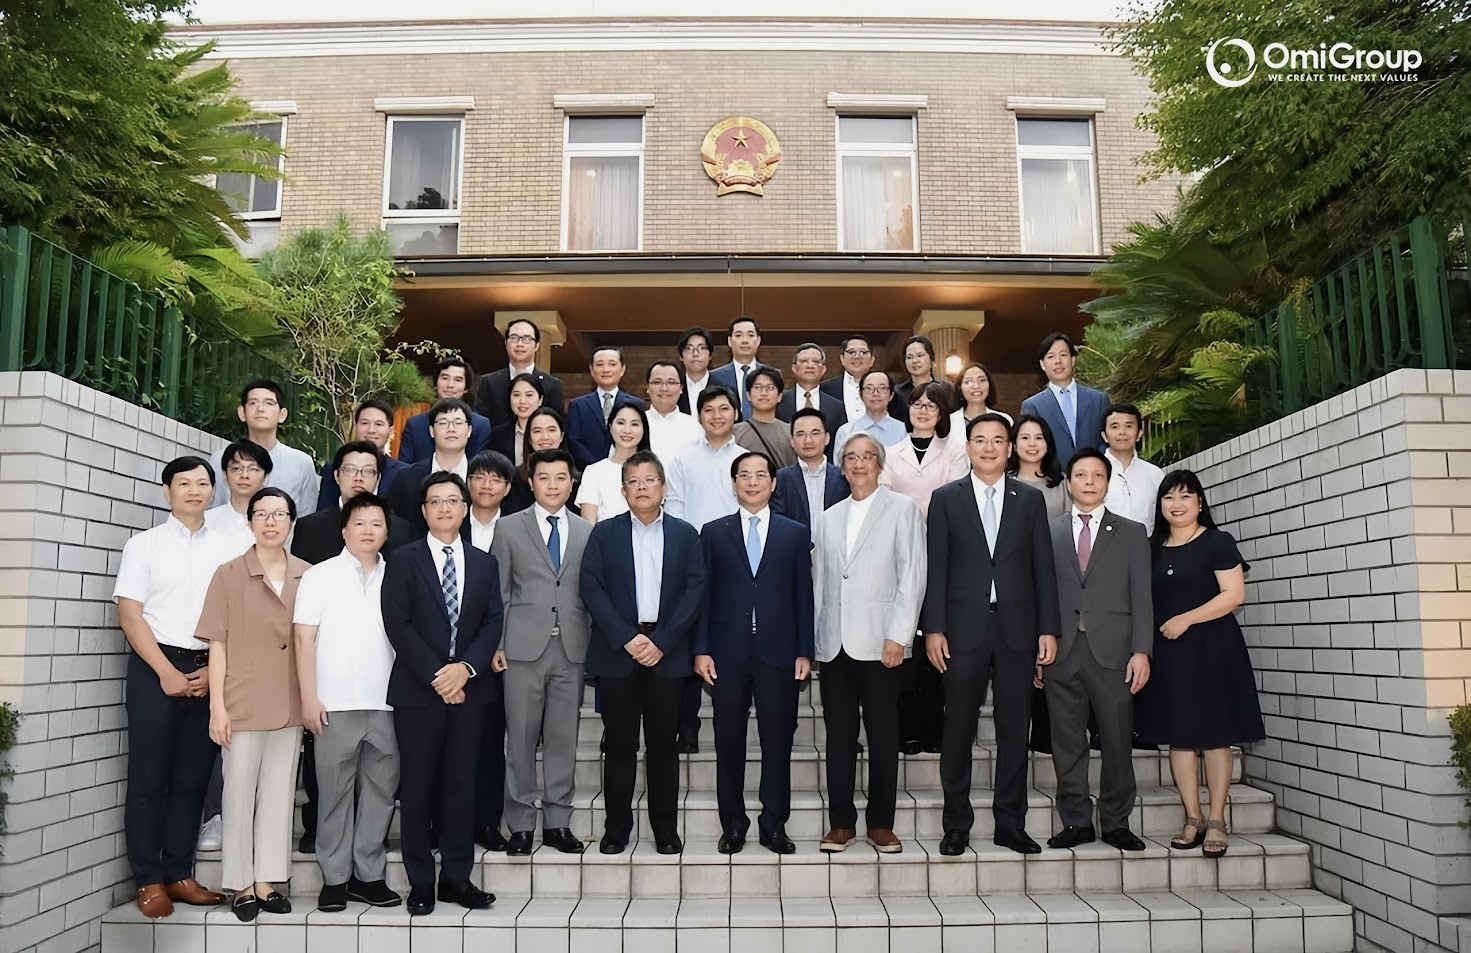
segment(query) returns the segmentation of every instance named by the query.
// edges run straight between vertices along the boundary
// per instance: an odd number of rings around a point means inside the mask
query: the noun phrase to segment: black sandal
[[[1207,858],[1217,859],[1226,855],[1229,844],[1225,841],[1204,841],[1203,854]],[[1227,831],[1225,821],[1209,820],[1206,824],[1206,829],[1219,831],[1224,835]]]
[[[1170,847],[1177,850],[1190,850],[1201,846],[1206,836],[1206,823],[1201,817],[1192,817],[1186,816],[1181,833],[1170,841]],[[1184,830],[1187,826],[1195,831],[1195,836],[1188,840],[1184,839]]]
[[[259,901],[261,909],[265,912],[278,915],[291,913],[292,907],[289,899],[273,889],[267,896]]]
[[[259,899],[251,892],[242,891],[236,894],[232,904],[232,909],[237,918],[243,922],[251,922],[255,920],[259,911]]]

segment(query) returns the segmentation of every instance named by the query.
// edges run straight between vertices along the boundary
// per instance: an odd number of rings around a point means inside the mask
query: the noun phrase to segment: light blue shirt
[[[903,423],[888,414],[876,422],[866,413],[844,424],[837,433],[833,446],[840,449],[848,435],[855,433],[869,433],[874,436],[887,448],[904,440],[908,435]]]
[[[730,470],[734,460],[748,451],[731,439],[718,450],[711,447],[707,438],[702,437],[700,441],[687,447],[667,465],[667,493],[664,509],[665,514],[683,520],[698,528],[713,520],[736,512],[738,505]]]
[[[279,441],[268,453],[272,463],[272,469],[263,486],[280,488],[292,496],[298,515],[303,516],[316,512],[321,476],[311,457],[304,452]],[[215,491],[211,505],[215,507],[228,504],[229,494],[226,475],[221,464],[222,451],[215,454],[212,461],[216,471]]]
[[[664,548],[663,515],[658,516],[651,524],[646,525],[636,516],[630,514],[638,622],[657,622],[659,617]]]

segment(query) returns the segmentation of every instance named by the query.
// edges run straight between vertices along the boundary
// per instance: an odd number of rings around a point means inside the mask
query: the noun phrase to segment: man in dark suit
[[[1056,662],[1045,671],[1044,682],[1050,716],[1053,757],[1057,775],[1057,807],[1065,828],[1047,842],[1050,848],[1071,848],[1094,840],[1093,806],[1089,796],[1089,750],[1087,731],[1090,711],[1096,715],[1103,760],[1098,810],[1105,843],[1120,850],[1141,851],[1146,846],[1127,826],[1137,791],[1132,756],[1134,696],[1148,682],[1153,644],[1150,547],[1143,525],[1104,509],[1112,465],[1097,448],[1083,448],[1068,463],[1068,487],[1074,505],[1050,524],[1061,617],[1065,622]]]
[[[722,831],[717,850],[728,855],[742,850],[750,823],[744,799],[748,715],[754,698],[761,746],[759,843],[778,854],[794,853],[795,846],[784,830],[790,811],[790,765],[799,689],[810,673],[815,641],[810,531],[794,521],[772,513],[769,504],[777,468],[767,455],[749,451],[733,461],[731,472],[740,508],[736,513],[707,523],[701,531],[702,550],[710,584],[695,636],[695,670],[712,691],[717,762],[717,798]]]
[[[345,444],[339,448],[325,470],[333,475],[333,508],[304,516],[296,522],[292,535],[290,553],[314,565],[339,554],[344,546],[339,517],[340,503],[365,492],[376,493],[380,492],[387,462],[391,462],[375,444],[364,440]],[[388,540],[383,549],[386,557],[394,548],[407,542],[415,535],[412,524],[397,515],[390,515]],[[410,468],[397,465],[406,471]]]
[[[711,383],[721,384],[741,397],[741,420],[749,420],[752,414],[746,382],[749,374],[764,365],[756,357],[761,343],[761,329],[755,319],[748,316],[740,316],[731,322],[728,329],[728,343],[732,356],[732,362],[716,368],[710,372]]]
[[[466,450],[471,430],[469,422],[472,415],[469,405],[458,399],[439,400],[425,415],[429,420],[434,447],[427,456],[404,469],[396,479],[393,488],[386,494],[395,514],[408,522],[416,536],[428,531],[421,504],[420,487],[433,472],[448,471],[454,473],[464,481],[468,479],[469,455]]]
[[[386,449],[393,435],[393,408],[385,401],[376,398],[364,401],[356,410],[354,420],[354,440],[370,442],[384,455],[379,469],[377,493],[386,497],[396,476],[408,465],[386,454]],[[317,512],[328,511],[336,513],[341,499],[333,462],[322,466],[317,506]]]
[[[651,451],[638,451],[622,464],[623,491],[631,511],[594,524],[581,565],[581,595],[593,623],[585,672],[597,678],[606,737],[603,763],[606,818],[600,849],[603,854],[623,853],[633,829],[632,801],[637,773],[640,720],[643,727],[649,817],[658,853],[675,855],[683,850],[678,831],[678,753],[676,747],[680,699],[692,664],[691,633],[704,603],[704,567],[698,532],[686,522],[661,514],[666,485],[663,465]]]
[[[497,688],[488,675],[501,627],[503,611],[496,559],[464,543],[460,534],[470,495],[462,478],[442,470],[426,479],[420,494],[429,534],[401,548],[387,566],[381,594],[384,628],[395,652],[386,701],[392,706],[399,750],[402,851],[411,888],[407,904],[410,915],[428,914],[435,907],[434,837],[440,857],[437,899],[472,909],[486,908],[495,898],[472,884],[475,765],[483,719],[482,709]]]
[[[796,412],[791,421],[791,443],[798,457],[798,463],[778,470],[771,505],[773,511],[811,528],[814,523],[814,512],[821,513],[849,495],[849,486],[840,469],[829,462],[831,438],[827,430],[825,416],[820,410],[804,408]]]
[[[579,470],[606,458],[611,445],[606,424],[618,407],[630,404],[641,408],[645,407],[644,402],[622,390],[620,386],[625,370],[621,349],[614,346],[602,346],[594,349],[588,366],[595,385],[594,390],[573,400],[568,407],[568,432],[570,447]]]
[[[1103,435],[1105,412],[1112,402],[1104,392],[1079,384],[1074,377],[1077,349],[1068,335],[1061,332],[1055,332],[1045,337],[1038,349],[1039,363],[1049,382],[1046,388],[1023,401],[1021,412],[1037,414],[1047,421],[1052,431],[1058,461],[1069,461],[1078,448],[1086,447],[1103,449],[1106,445]]]
[[[847,422],[848,417],[841,397],[835,397],[821,390],[822,378],[826,371],[826,362],[824,350],[816,343],[807,343],[800,346],[794,356],[792,369],[795,385],[781,396],[777,409],[777,418],[790,423],[798,410],[809,408],[821,410],[826,422],[828,434],[835,434]],[[832,460],[832,447],[826,456]]]
[[[456,400],[468,402],[475,381],[473,369],[462,357],[454,356],[440,361],[434,368],[434,386],[437,401]],[[397,454],[398,459],[405,464],[413,464],[431,456],[435,447],[435,437],[431,430],[433,407],[428,411],[412,416],[406,421]],[[492,427],[489,418],[469,410],[470,431],[468,435],[467,453],[472,456],[487,448],[491,439]]]
[[[509,365],[482,377],[476,392],[475,411],[488,418],[493,428],[515,427],[509,404],[510,382],[522,374],[529,374],[541,384],[543,393],[543,404],[565,412],[565,402],[563,384],[559,379],[533,365],[541,337],[541,330],[533,321],[518,319],[508,323],[504,335]]]
[[[972,773],[971,754],[988,681],[992,686],[997,744],[994,792],[995,844],[1024,854],[1041,850],[1026,832],[1028,741],[1033,676],[1037,665],[1050,665],[1056,656],[1059,622],[1056,576],[1043,494],[1004,474],[1011,449],[1008,422],[998,414],[984,414],[969,423],[967,433],[971,475],[933,491],[928,516],[928,582],[920,619],[929,660],[942,675],[945,704],[940,770],[944,794],[942,854],[955,857],[966,849],[975,816],[970,801]]]
[[[698,398],[710,381],[709,365],[713,354],[713,340],[710,331],[702,327],[695,327],[685,331],[677,345],[678,359],[683,370],[681,377],[681,391],[677,409],[697,418]]]
[[[861,396],[861,380],[876,364],[876,352],[869,338],[862,334],[851,334],[842,341],[840,356],[843,373],[822,383],[819,390],[843,403],[846,419],[851,420],[865,414],[866,409]],[[895,391],[890,396],[889,415],[901,421],[908,420],[907,404],[902,396]],[[832,427],[831,433],[836,434],[838,427]]]

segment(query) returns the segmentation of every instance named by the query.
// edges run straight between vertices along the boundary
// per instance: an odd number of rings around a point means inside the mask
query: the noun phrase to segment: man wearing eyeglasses
[[[242,439],[229,444],[221,453],[222,472],[228,495],[226,505],[215,507],[205,512],[205,523],[227,549],[232,559],[242,554],[256,543],[247,514],[249,501],[256,492],[265,486],[274,466],[273,460],[263,448],[249,439]]]
[[[876,355],[868,338],[862,334],[853,334],[842,340],[840,356],[843,373],[822,383],[820,389],[831,397],[842,402],[847,420],[854,420],[866,414],[865,403],[862,398],[861,381],[868,372],[874,368]],[[899,420],[905,419],[907,409],[897,392],[890,392],[889,415]]]
[[[312,458],[304,452],[278,441],[278,429],[289,417],[284,402],[284,390],[276,383],[268,379],[249,382],[242,390],[237,416],[246,428],[246,437],[269,454],[272,464],[264,485],[283,489],[292,497],[299,513],[316,512],[319,476]],[[228,480],[222,479],[215,485],[212,506],[223,506],[229,498]],[[222,459],[217,459],[216,464],[220,473],[226,473]]]
[[[658,854],[677,854],[683,850],[678,830],[678,754],[676,744],[680,705],[685,681],[692,668],[692,631],[703,605],[705,578],[699,536],[694,527],[662,512],[666,484],[663,465],[651,451],[638,451],[621,465],[622,490],[631,510],[593,526],[581,565],[581,595],[593,623],[585,670],[597,679],[601,695],[601,713],[606,731],[602,786],[607,819],[599,850],[605,854],[623,853],[634,830],[633,801],[641,725],[646,748],[645,767],[649,819]]]
[[[796,455],[791,445],[788,425],[779,419],[776,412],[784,383],[780,372],[772,367],[760,366],[747,376],[747,402],[751,408],[749,417],[733,427],[732,438],[739,445],[748,450],[764,453],[775,461],[778,469],[796,463]]]
[[[565,411],[564,386],[559,379],[533,365],[541,339],[541,328],[528,319],[517,319],[510,322],[505,329],[505,343],[509,366],[492,372],[481,379],[476,395],[476,411],[490,420],[493,428],[514,427],[515,423],[510,406],[510,383],[520,374],[529,374],[542,385],[543,405],[553,407],[560,413]]]
[[[683,370],[678,407],[683,413],[696,416],[699,396],[710,382],[709,366],[713,353],[713,343],[710,331],[702,327],[688,329],[677,344],[677,355]]]
[[[809,342],[801,345],[794,354],[792,369],[794,385],[782,395],[776,411],[777,417],[789,425],[798,411],[805,409],[817,409],[823,414],[828,434],[835,434],[849,419],[841,397],[834,397],[822,389],[822,377],[826,372],[826,355],[821,346]],[[832,461],[833,447],[830,443],[827,453],[827,460]]]
[[[356,409],[354,417],[354,442],[367,441],[383,454],[382,463],[379,467],[377,490],[373,491],[381,496],[387,496],[398,473],[409,465],[386,454],[394,432],[394,410],[385,400],[374,398],[363,401]],[[327,511],[336,514],[343,499],[339,491],[334,463],[330,461],[322,467],[318,495],[317,511]]]
[[[408,521],[415,535],[428,531],[419,501],[419,488],[431,474],[443,471],[454,473],[463,482],[468,479],[468,447],[470,440],[472,411],[464,401],[456,399],[441,399],[427,413],[435,450],[430,455],[413,464],[399,475],[388,495],[395,513]]]
[[[881,370],[870,370],[862,376],[860,389],[864,410],[862,415],[850,419],[837,433],[835,443],[841,447],[849,435],[857,433],[869,433],[886,447],[890,447],[904,440],[908,434],[903,423],[889,413],[893,390],[888,374]]]

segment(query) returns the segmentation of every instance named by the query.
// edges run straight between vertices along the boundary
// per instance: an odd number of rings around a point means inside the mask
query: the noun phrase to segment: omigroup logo
[[[1424,62],[1419,50],[1364,50],[1347,43],[1321,44],[1316,48],[1291,48],[1279,41],[1266,45],[1259,56],[1252,43],[1240,38],[1221,38],[1202,48],[1205,55],[1207,72],[1213,81],[1222,87],[1233,88],[1244,86],[1256,76],[1259,67],[1266,67],[1266,80],[1276,82],[1359,82],[1372,81],[1413,82],[1419,78],[1414,71]]]

